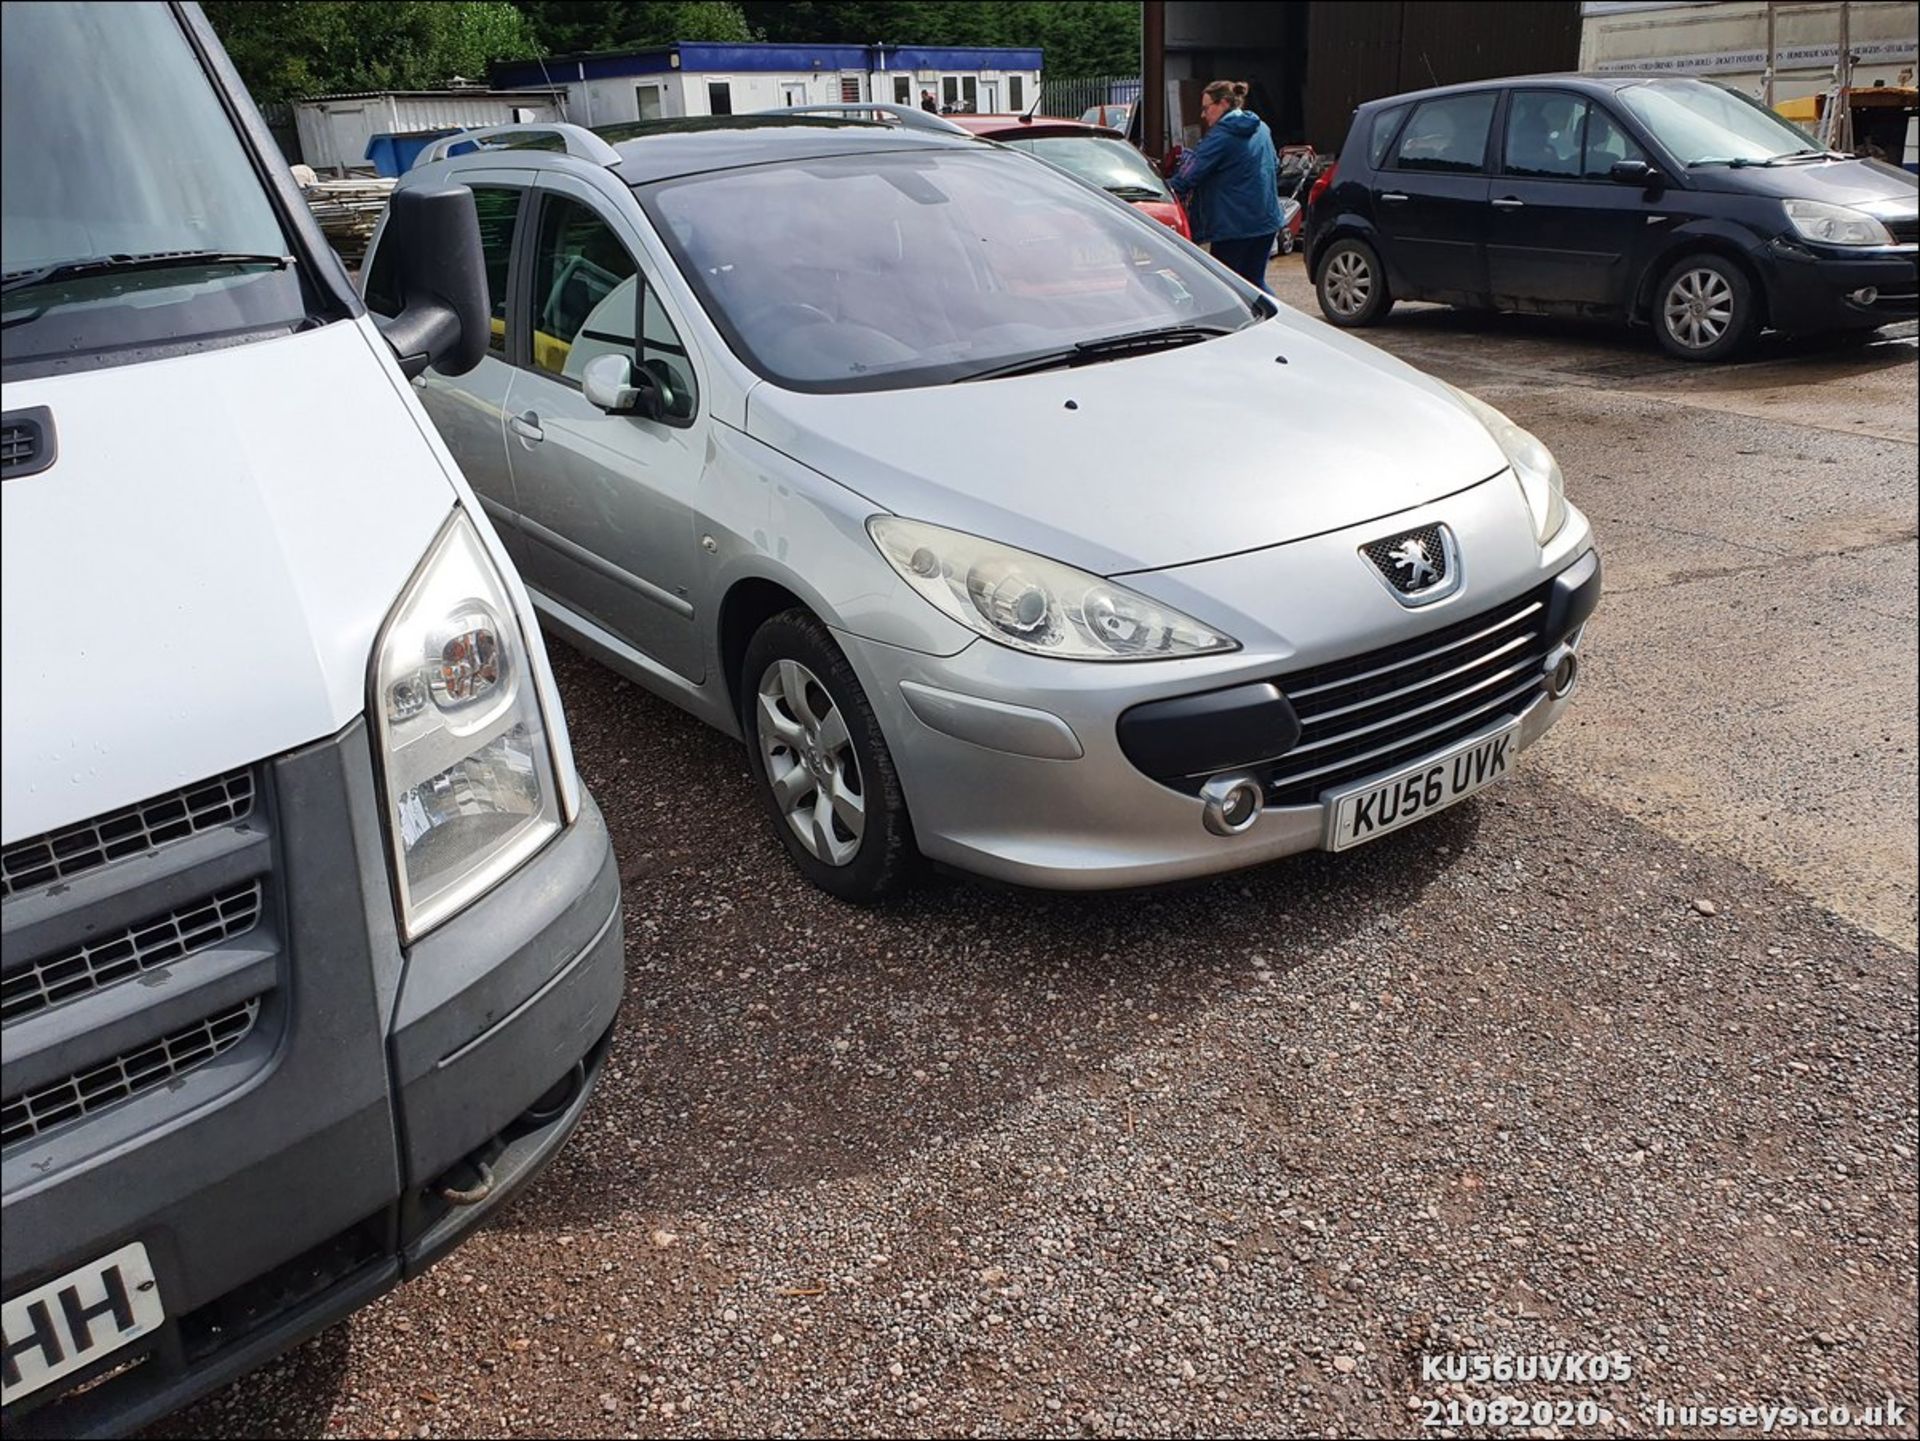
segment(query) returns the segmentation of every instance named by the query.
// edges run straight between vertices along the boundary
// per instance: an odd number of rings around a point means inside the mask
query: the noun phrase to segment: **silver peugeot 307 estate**
[[[493,309],[492,355],[466,375],[415,382],[554,631],[744,741],[778,835],[805,875],[837,896],[868,900],[901,883],[919,856],[1011,882],[1062,888],[1126,887],[1215,872],[1314,848],[1353,847],[1435,812],[1506,774],[1567,704],[1601,577],[1590,529],[1542,443],[1487,405],[1256,292],[1159,224],[1036,159],[908,116],[896,124],[800,114],[468,133],[429,150],[401,187],[471,186],[482,225]],[[372,311],[396,313],[398,258],[376,240],[365,289]]]

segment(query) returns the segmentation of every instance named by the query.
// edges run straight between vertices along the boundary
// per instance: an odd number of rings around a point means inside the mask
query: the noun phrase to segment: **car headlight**
[[[1544,546],[1564,526],[1567,516],[1562,473],[1550,450],[1535,436],[1496,409],[1463,390],[1449,387],[1468,409],[1483,423],[1505,454],[1518,479],[1532,515],[1538,543]]]
[[[404,938],[412,941],[496,884],[557,833],[562,824],[553,758],[527,650],[510,597],[469,518],[456,509],[390,614],[376,652],[371,697]]]
[[[868,521],[868,530],[883,556],[910,586],[944,613],[997,643],[1034,654],[1079,660],[1120,661],[1177,658],[1238,649],[1238,643],[1183,614],[1100,577],[1024,551],[926,523],[879,514]]]
[[[1797,233],[1807,240],[1835,246],[1888,246],[1895,243],[1891,232],[1880,220],[1863,211],[1822,201],[1802,199],[1788,199],[1783,202],[1787,219]]]

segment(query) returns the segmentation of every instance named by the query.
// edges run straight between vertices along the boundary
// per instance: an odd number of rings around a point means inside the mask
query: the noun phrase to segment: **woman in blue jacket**
[[[1186,155],[1169,183],[1187,204],[1194,241],[1208,243],[1212,254],[1236,273],[1265,290],[1265,269],[1281,220],[1276,181],[1277,160],[1269,129],[1257,116],[1244,108],[1248,84],[1217,79],[1203,90],[1202,117],[1208,129],[1201,143]]]

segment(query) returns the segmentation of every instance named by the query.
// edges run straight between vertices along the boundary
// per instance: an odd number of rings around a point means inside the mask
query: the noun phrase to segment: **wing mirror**
[[[391,197],[382,248],[394,250],[396,261],[395,283],[401,310],[389,319],[375,318],[409,380],[431,367],[444,375],[457,376],[472,370],[488,352],[491,318],[486,270],[473,193],[463,184],[397,189]]]
[[[582,371],[582,390],[588,403],[610,414],[629,414],[652,420],[660,420],[667,414],[672,402],[671,394],[650,371],[643,367],[636,369],[629,357],[617,354],[604,354],[591,359]]]
[[[1659,172],[1645,160],[1619,160],[1612,164],[1608,173],[1609,179],[1618,183],[1650,187],[1658,184],[1661,178]]]

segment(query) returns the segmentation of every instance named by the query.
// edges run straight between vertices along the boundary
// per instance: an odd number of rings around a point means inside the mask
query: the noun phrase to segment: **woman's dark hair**
[[[1249,83],[1240,81],[1216,80],[1205,86],[1203,93],[1206,100],[1211,103],[1226,103],[1232,109],[1242,109],[1249,92]]]

